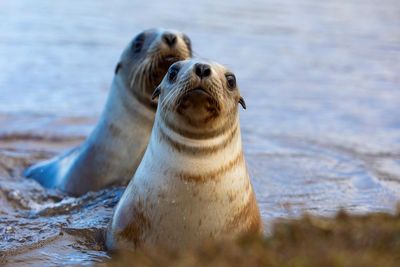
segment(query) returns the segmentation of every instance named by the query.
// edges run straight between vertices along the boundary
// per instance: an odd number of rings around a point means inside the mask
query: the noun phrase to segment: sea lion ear
[[[246,109],[246,104],[243,98],[244,97],[240,97],[238,103],[244,108],[242,109]]]
[[[152,100],[156,100],[154,99],[156,98],[160,95],[161,91],[161,88],[158,86],[154,91],[151,97]]]
[[[121,67],[122,69],[122,63],[118,63],[115,69],[115,73],[116,75]]]

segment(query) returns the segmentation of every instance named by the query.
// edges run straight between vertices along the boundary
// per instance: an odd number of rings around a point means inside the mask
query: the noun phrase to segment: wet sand
[[[327,3],[315,0],[287,1],[203,1],[201,5],[187,5],[184,1],[166,2],[120,1],[111,3],[86,0],[74,6],[69,2],[7,0],[0,2],[0,156],[0,262],[13,266],[34,263],[38,265],[87,264],[108,258],[102,243],[102,234],[123,189],[115,188],[88,194],[79,198],[71,198],[56,190],[45,190],[35,182],[22,177],[23,169],[33,163],[53,156],[82,142],[96,122],[106,99],[116,62],[127,42],[142,29],[157,26],[182,30],[191,37],[196,55],[224,63],[234,69],[248,108],[240,114],[245,154],[266,227],[275,219],[296,217],[305,212],[321,215],[331,215],[341,207],[353,213],[380,211],[392,212],[400,197],[400,32],[400,4],[397,0],[333,1]]]

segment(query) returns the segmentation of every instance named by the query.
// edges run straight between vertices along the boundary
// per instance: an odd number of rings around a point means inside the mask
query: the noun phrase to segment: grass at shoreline
[[[204,244],[198,248],[175,252],[171,252],[159,250],[140,250],[133,253],[122,253],[106,264],[109,266],[237,266],[270,266],[291,267],[320,266],[329,267],[372,266],[377,267],[400,266],[400,209],[395,215],[380,213],[376,213],[365,215],[349,215],[344,212],[340,212],[333,218],[324,218],[305,215],[299,219],[279,222],[274,225],[272,235],[267,238],[249,236],[240,238],[234,242],[217,242]]]

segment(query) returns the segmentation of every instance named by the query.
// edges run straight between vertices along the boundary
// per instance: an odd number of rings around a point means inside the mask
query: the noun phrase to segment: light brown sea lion
[[[107,246],[109,250],[137,248],[143,246],[158,246],[177,249],[192,245],[210,238],[232,238],[245,233],[261,233],[262,223],[258,206],[246,166],[242,146],[239,122],[238,102],[245,108],[245,103],[240,94],[234,74],[225,67],[217,63],[196,59],[174,63],[152,96],[159,96],[157,112],[149,144],[142,161],[117,206],[107,233]]]

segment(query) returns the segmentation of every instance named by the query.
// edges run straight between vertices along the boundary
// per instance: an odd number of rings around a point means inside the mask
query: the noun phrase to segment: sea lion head
[[[139,101],[154,108],[157,107],[155,103],[150,100],[154,89],[161,81],[170,66],[175,62],[192,57],[192,51],[191,42],[188,36],[178,31],[161,29],[150,29],[142,32],[135,37],[128,45],[122,54],[118,63],[115,69],[115,75],[121,77],[127,89],[137,97]]]
[[[165,116],[167,114],[169,122],[183,124],[185,128],[190,128],[194,130],[201,128],[208,129],[216,128],[220,125],[232,120],[236,117],[238,102],[246,109],[244,99],[241,97],[234,73],[224,66],[214,62],[198,59],[193,59],[173,63],[161,83],[156,89],[153,94],[153,99],[159,96],[159,112]]]

